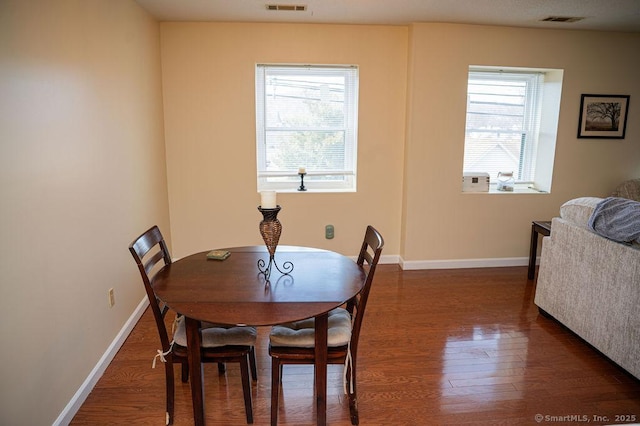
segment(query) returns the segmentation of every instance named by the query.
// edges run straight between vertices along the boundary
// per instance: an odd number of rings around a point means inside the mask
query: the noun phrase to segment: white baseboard
[[[398,264],[402,270],[439,269],[453,269],[476,268],[502,267],[523,266],[527,266],[529,261],[529,257],[505,258],[460,259],[442,260],[430,260],[406,261],[399,255],[382,255],[378,264]],[[357,256],[352,256],[351,259],[356,260]],[[539,264],[539,256],[536,263]]]
[[[398,255],[381,255],[379,260],[379,264],[400,264],[401,260],[400,256]],[[357,261],[358,256],[350,256],[348,257],[354,261],[354,262]]]
[[[413,261],[407,261],[400,259],[400,267],[404,270],[437,269],[451,269],[474,268],[500,267],[523,266],[527,266],[529,261],[529,257],[519,257],[517,258],[496,258],[474,259],[431,260]]]
[[[54,426],[64,426],[69,424],[90,393],[133,329],[145,311],[149,303],[148,298],[145,296],[124,325],[93,369],[75,394],[57,418],[53,423]]]
[[[396,255],[381,255],[379,262],[379,264],[398,264],[402,261],[401,260],[400,256]]]

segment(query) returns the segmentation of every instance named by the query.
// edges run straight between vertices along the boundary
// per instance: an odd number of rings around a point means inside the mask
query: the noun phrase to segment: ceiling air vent
[[[266,6],[267,10],[278,11],[306,11],[307,6],[305,5],[291,5],[271,4],[267,4]]]
[[[585,19],[584,17],[569,17],[555,16],[551,16],[541,20],[541,22],[558,22],[571,23],[579,21]]]

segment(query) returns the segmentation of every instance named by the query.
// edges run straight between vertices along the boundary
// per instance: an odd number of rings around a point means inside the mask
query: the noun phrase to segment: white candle
[[[274,191],[261,191],[261,208],[266,209],[271,209],[276,208],[276,192]]]
[[[298,172],[300,174],[306,174],[306,168],[304,167],[299,167]]]

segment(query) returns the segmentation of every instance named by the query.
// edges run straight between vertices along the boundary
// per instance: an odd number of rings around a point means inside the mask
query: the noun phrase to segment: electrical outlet
[[[110,308],[114,306],[115,305],[114,290],[115,289],[111,288],[108,291],[108,298],[109,306]]]
[[[334,237],[334,226],[332,225],[326,225],[325,230],[325,238],[328,239],[333,239]]]

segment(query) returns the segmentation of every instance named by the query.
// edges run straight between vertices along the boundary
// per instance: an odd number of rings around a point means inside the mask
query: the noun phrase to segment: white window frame
[[[533,185],[535,176],[536,163],[539,139],[544,73],[539,71],[492,69],[469,67],[468,83],[482,81],[501,81],[505,83],[514,82],[525,84],[525,95],[522,103],[521,128],[515,129],[509,129],[498,124],[490,128],[476,128],[470,127],[470,114],[487,114],[495,104],[488,103],[486,109],[479,107],[471,108],[472,103],[479,105],[483,103],[481,93],[471,93],[468,86],[467,101],[467,118],[465,126],[465,165],[467,159],[468,149],[473,147],[474,141],[469,135],[474,133],[495,134],[496,144],[500,141],[499,136],[506,134],[516,135],[521,142],[519,159],[517,158],[518,167],[515,171],[507,165],[500,171],[507,172],[513,172],[517,184],[526,185]],[[485,170],[475,170],[467,169],[468,166],[463,166],[463,172],[467,173],[474,172],[485,172]],[[491,175],[492,183],[494,185],[497,176]]]
[[[305,186],[309,191],[324,192],[354,192],[356,188],[358,101],[358,67],[353,65],[326,65],[256,64],[256,139],[257,183],[258,191],[267,190],[276,190],[280,192],[296,191],[300,184],[300,178],[298,174],[298,167],[306,167]],[[344,126],[339,128],[285,127],[276,127],[268,128],[266,123],[267,109],[266,97],[267,93],[267,80],[269,73],[272,69],[280,75],[298,75],[302,73],[345,76],[344,111]],[[267,145],[266,140],[267,132],[292,131],[314,132],[339,131],[344,132],[344,148],[345,162],[344,167],[338,170],[319,170],[308,164],[291,165],[289,170],[269,170],[267,163]],[[339,176],[343,178],[336,180],[335,176]]]
[[[508,74],[510,78],[518,79],[520,74],[528,74],[539,77],[531,77],[534,81],[528,87],[527,97],[529,102],[525,104],[524,113],[528,122],[522,129],[522,134],[526,141],[525,148],[520,152],[523,158],[521,170],[502,170],[506,172],[513,171],[518,179],[515,193],[546,193],[551,192],[551,187],[560,112],[560,102],[562,95],[562,83],[564,71],[560,69],[501,67],[470,65],[468,74],[473,77],[474,73],[485,73],[494,77]],[[496,176],[491,176],[491,184],[490,193],[496,193]],[[463,165],[463,172],[487,172],[487,170],[470,170]],[[467,123],[465,123],[465,157],[467,154]],[[467,93],[467,110],[469,110],[469,93]],[[467,79],[467,92],[469,92],[468,84],[470,79]]]

